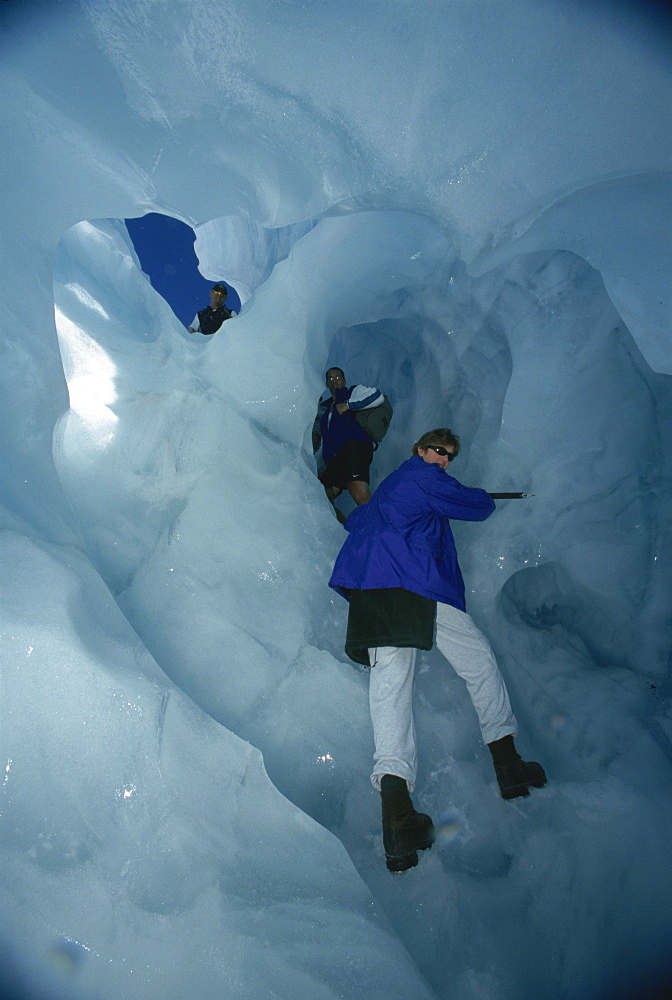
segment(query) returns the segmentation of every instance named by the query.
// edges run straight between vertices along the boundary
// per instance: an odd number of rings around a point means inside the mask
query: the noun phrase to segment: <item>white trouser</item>
[[[372,783],[379,790],[382,774],[394,774],[404,778],[412,792],[416,781],[417,759],[412,699],[415,661],[417,650],[413,648],[377,647],[368,650],[371,663],[369,697],[375,747]],[[479,720],[483,739],[486,744],[517,732],[517,724],[510,705],[506,688],[488,640],[476,626],[470,616],[447,604],[437,603],[436,643],[438,648],[465,682]]]

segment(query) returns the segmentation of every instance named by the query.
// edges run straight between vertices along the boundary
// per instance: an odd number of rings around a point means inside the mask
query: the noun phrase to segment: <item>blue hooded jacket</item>
[[[419,455],[414,455],[381,483],[368,503],[357,507],[346,520],[345,526],[349,534],[337,558],[329,585],[347,598],[351,589],[363,590],[399,587],[465,611],[465,590],[448,518],[476,521],[485,520],[495,509],[494,501],[485,490],[463,486],[437,464],[425,462]]]

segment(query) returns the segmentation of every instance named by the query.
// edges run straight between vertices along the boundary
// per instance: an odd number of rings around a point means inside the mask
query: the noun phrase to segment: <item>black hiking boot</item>
[[[429,816],[415,811],[404,779],[395,775],[384,775],[381,780],[383,842],[388,870],[395,872],[402,872],[418,864],[417,851],[430,848],[435,838],[433,822]]]
[[[488,745],[493,759],[495,771],[501,794],[503,799],[511,799],[517,797],[525,797],[529,795],[529,787],[541,788],[547,783],[546,775],[541,765],[536,762],[525,762],[516,751],[512,736],[507,736]]]

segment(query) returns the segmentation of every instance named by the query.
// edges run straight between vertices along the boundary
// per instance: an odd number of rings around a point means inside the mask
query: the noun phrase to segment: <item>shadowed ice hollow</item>
[[[672,481],[669,435],[672,400],[669,21],[661,5],[413,0],[120,2],[10,0],[0,5],[3,88],[0,453],[2,736],[2,988],[11,1000],[290,1000],[652,1000],[670,975],[672,775],[670,656]],[[529,500],[501,502],[487,523],[454,525],[471,614],[492,640],[519,720],[521,752],[544,763],[550,783],[524,801],[503,802],[464,685],[435,651],[420,656],[416,687],[420,774],[415,799],[437,822],[439,841],[412,872],[394,878],[384,867],[378,802],[369,782],[372,748],[365,674],[343,652],[346,606],[326,585],[344,534],[318,482],[310,431],[327,366],[389,394],[395,419],[374,459],[372,487],[408,456],[412,442],[429,427],[450,425],[464,446],[450,473],[467,485],[534,494]],[[123,221],[161,212],[193,225],[201,270],[238,288],[243,310],[211,339],[190,337],[142,272]]]

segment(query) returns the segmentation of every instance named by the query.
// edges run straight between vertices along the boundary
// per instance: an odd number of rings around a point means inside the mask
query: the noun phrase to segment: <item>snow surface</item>
[[[669,24],[656,6],[521,0],[358,0],[230,0],[22,3],[2,3],[2,362],[0,366],[2,759],[0,960],[5,997],[74,1000],[355,1000],[638,1000],[651,997],[669,973],[672,932],[671,452]],[[534,493],[531,500],[502,502],[487,523],[455,526],[471,612],[494,642],[521,727],[519,748],[547,768],[549,785],[526,800],[502,802],[464,685],[436,653],[422,654],[417,682],[420,775],[415,801],[440,824],[441,840],[411,873],[394,877],[384,869],[377,798],[369,783],[372,748],[364,674],[343,655],[345,604],[326,585],[343,534],[317,480],[309,435],[325,369],[332,364],[388,393],[396,410],[392,428],[375,457],[373,486],[403,459],[422,430],[447,423],[462,437],[463,450],[451,473],[472,486]],[[193,340],[142,274],[121,218],[162,210],[195,226],[201,269],[239,287],[244,309],[215,338]]]

